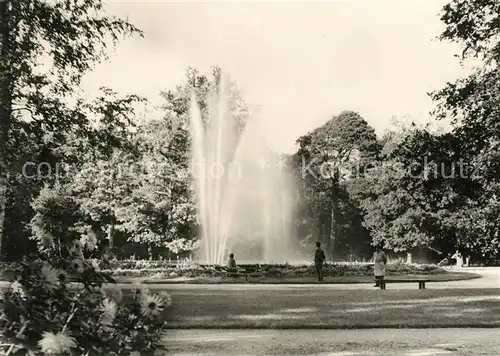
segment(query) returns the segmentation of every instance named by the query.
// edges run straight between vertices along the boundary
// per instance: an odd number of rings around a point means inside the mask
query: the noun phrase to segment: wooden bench
[[[254,265],[238,265],[238,267],[244,269],[248,278],[248,276],[256,277],[263,276],[265,275],[265,271],[261,266],[257,264],[252,264]]]
[[[386,284],[389,283],[418,283],[419,289],[425,289],[425,286],[426,282],[430,282],[430,280],[428,279],[419,279],[421,278],[415,279],[392,278],[390,279],[385,279],[380,281],[380,289],[386,290]]]
[[[259,265],[242,265],[235,268],[230,268],[226,266],[213,266],[213,271],[220,274],[223,274],[229,277],[238,277],[242,276],[245,277],[245,281],[248,281],[248,276],[256,276],[260,275],[264,273]]]
[[[225,266],[214,266],[214,272],[219,273],[217,274],[222,274],[229,277],[235,277],[244,276],[247,281],[248,277],[246,270],[241,268],[229,268]]]

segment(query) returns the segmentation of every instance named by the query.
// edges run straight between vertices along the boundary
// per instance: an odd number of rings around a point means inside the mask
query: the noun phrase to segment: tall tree
[[[472,173],[473,166],[462,159],[460,149],[461,141],[454,133],[433,134],[424,129],[415,129],[395,146],[389,140],[385,142],[390,148],[384,160],[378,163],[366,176],[359,179],[350,187],[352,193],[359,200],[365,212],[364,223],[371,233],[375,242],[384,244],[386,248],[398,252],[411,250],[416,247],[430,249],[445,255],[457,248],[465,250],[466,246],[463,242],[463,229],[459,230],[459,221],[463,221],[463,213],[474,206],[473,201],[483,194],[484,190]]]
[[[30,116],[30,126],[40,126],[41,123],[57,135],[67,132],[84,132],[91,127],[91,119],[77,110],[71,109],[69,97],[73,94],[83,75],[93,68],[95,64],[105,58],[105,49],[116,42],[121,35],[142,34],[139,30],[126,21],[104,15],[102,0],[79,1],[75,0],[60,1],[26,0],[2,0],[0,4],[0,191],[0,245],[3,240],[6,209],[6,197],[12,147],[9,143],[15,134],[11,131],[18,127],[17,123],[24,121],[27,112]]]
[[[351,111],[343,111],[338,116],[334,117],[325,124],[306,135],[298,139],[299,149],[296,155],[297,165],[303,186],[302,191],[309,202],[319,210],[311,211],[321,223],[321,227],[323,238],[327,245],[328,253],[333,253],[335,249],[342,222],[344,212],[343,208],[350,206],[349,195],[341,183],[353,174],[361,173],[358,168],[365,166],[371,160],[376,158],[380,149],[374,130],[359,114]]]
[[[460,154],[462,159],[472,165],[475,173],[471,179],[481,193],[476,196],[464,207],[461,215],[462,223],[456,225],[461,226],[461,236],[468,236],[460,245],[467,245],[469,250],[484,257],[498,255],[498,225],[491,215],[495,211],[496,191],[499,181],[496,172],[497,163],[496,156],[499,150],[498,143],[500,139],[500,63],[500,2],[493,0],[452,0],[442,8],[441,19],[446,26],[439,39],[460,44],[463,51],[457,55],[463,63],[473,62],[475,66],[471,74],[448,84],[442,89],[433,93],[432,97],[436,104],[435,116],[439,118],[451,117],[455,125],[453,133],[461,141]],[[474,220],[463,219],[468,216],[474,216]]]
[[[464,64],[474,60],[475,69],[471,74],[447,85],[442,89],[431,94],[436,103],[435,115],[439,118],[451,117],[456,125],[456,133],[460,135],[464,143],[463,149],[467,149],[477,152],[488,145],[492,139],[496,140],[500,138],[500,123],[498,119],[500,112],[500,69],[499,65],[500,57],[500,4],[494,0],[452,0],[442,8],[441,19],[446,27],[440,37],[441,41],[448,41],[460,44],[463,50],[458,56]]]
[[[417,245],[447,253],[457,249],[480,258],[489,258],[498,252],[498,230],[496,219],[491,219],[496,210],[495,154],[488,154],[498,151],[499,129],[498,121],[500,92],[498,63],[500,51],[500,6],[497,1],[484,0],[451,0],[442,10],[441,19],[446,27],[440,39],[462,44],[463,52],[458,55],[463,62],[474,60],[481,65],[470,75],[447,85],[441,90],[431,93],[436,105],[434,114],[437,119],[452,118],[454,127],[451,133],[433,133],[426,129],[413,128],[403,139],[390,145],[391,138],[387,137],[385,164],[377,166],[365,180],[357,183],[364,184],[363,189],[358,188],[365,213],[365,223],[376,241],[385,243],[387,247],[397,251],[404,251]]]

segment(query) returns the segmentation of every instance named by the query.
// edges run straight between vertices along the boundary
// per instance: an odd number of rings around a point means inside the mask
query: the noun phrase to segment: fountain
[[[279,156],[270,150],[263,136],[258,120],[249,118],[243,130],[239,129],[236,120],[230,110],[223,80],[220,81],[218,93],[213,93],[208,101],[208,120],[204,120],[195,96],[191,97],[190,112],[190,123],[192,172],[196,186],[196,198],[201,229],[200,262],[208,264],[224,264],[230,252],[235,253],[238,262],[284,262],[292,260],[295,249],[292,211],[293,201],[291,197],[293,184],[293,178],[283,168],[283,162],[279,160]]]

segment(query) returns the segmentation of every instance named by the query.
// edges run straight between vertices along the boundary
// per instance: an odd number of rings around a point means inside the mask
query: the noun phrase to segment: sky
[[[174,88],[183,82],[186,66],[194,66],[206,73],[211,65],[218,65],[236,81],[244,97],[252,107],[259,106],[263,131],[272,148],[278,151],[290,153],[295,150],[295,139],[319,126],[343,110],[357,111],[381,134],[390,127],[393,117],[409,116],[417,122],[428,122],[432,103],[426,94],[465,74],[454,55],[460,49],[455,45],[436,40],[443,28],[438,15],[445,1],[441,0],[364,0],[317,2],[254,1],[250,2],[207,2],[125,1],[112,0],[107,2],[107,12],[124,17],[145,32],[145,38],[122,40],[108,62],[100,65],[84,79],[83,89],[92,94],[101,86],[108,86],[121,93],[136,93],[147,97],[154,102],[159,102],[158,92]]]

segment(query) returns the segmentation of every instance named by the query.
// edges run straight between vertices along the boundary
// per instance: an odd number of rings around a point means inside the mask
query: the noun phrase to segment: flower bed
[[[110,271],[114,277],[145,277],[157,279],[167,279],[183,277],[188,278],[204,278],[221,276],[215,271],[193,263],[186,263],[175,265],[167,261],[113,261]],[[301,265],[283,264],[261,264],[260,266],[263,271],[263,276],[271,278],[287,278],[314,277],[316,274],[314,266],[305,264]],[[373,276],[373,263],[328,263],[324,269],[324,276],[329,277],[352,276]],[[429,275],[447,273],[444,269],[435,265],[417,264],[394,263],[387,265],[387,275]]]
[[[110,273],[114,277],[146,278],[159,279],[170,279],[182,277],[187,278],[202,278],[217,277],[221,274],[192,262],[173,263],[168,261],[130,260],[124,260],[122,261],[112,261],[110,269],[104,271]],[[311,264],[294,265],[290,264],[260,264],[264,276],[271,278],[291,278],[312,277],[316,276],[315,267]],[[324,277],[359,276],[373,276],[373,263],[360,263],[340,262],[338,263],[329,263],[324,266]],[[387,266],[387,274],[396,276],[399,275],[426,275],[443,274],[447,272],[444,269],[436,265],[422,264],[390,263]],[[0,267],[3,272],[4,279],[9,279],[10,271],[13,267],[13,264],[2,263]]]

